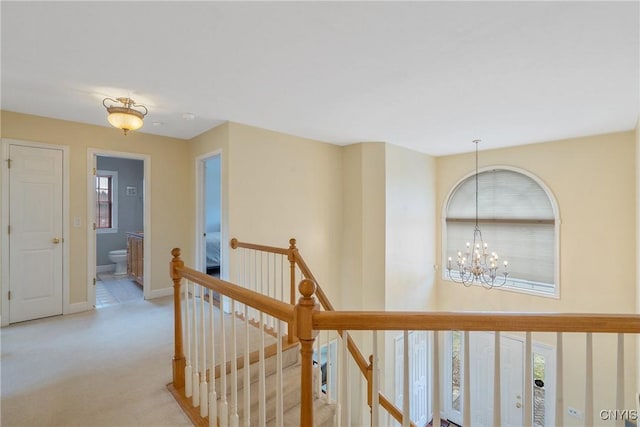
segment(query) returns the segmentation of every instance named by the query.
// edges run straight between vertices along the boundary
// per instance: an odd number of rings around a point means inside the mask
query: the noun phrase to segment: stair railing
[[[310,317],[315,304],[312,300],[300,298],[297,306],[282,302],[270,297],[202,273],[185,266],[180,256],[180,248],[172,249],[170,271],[174,286],[174,325],[175,343],[173,363],[173,381],[169,388],[194,424],[213,426],[265,425],[267,418],[266,396],[265,349],[269,348],[264,337],[273,336],[277,348],[275,373],[278,377],[276,388],[275,421],[278,426],[283,424],[282,346],[284,335],[282,324],[291,324],[297,321],[299,325],[297,338],[301,344],[302,387],[301,406],[305,408],[312,407],[312,345],[316,333],[310,329],[311,322]],[[259,369],[257,384],[259,396],[257,414],[251,414],[250,390],[251,386],[249,375],[256,358]],[[313,411],[303,411],[301,421],[305,425],[312,425]],[[250,337],[252,333],[258,342],[256,351],[250,351]],[[242,396],[238,395],[238,388],[242,388]],[[245,347],[241,352],[237,347]]]
[[[462,400],[463,425],[468,426],[472,423],[470,387],[470,333],[478,331],[495,332],[492,425],[501,425],[501,388],[500,333],[505,332],[522,332],[524,336],[524,376],[523,425],[533,425],[533,370],[532,333],[556,333],[556,350],[555,425],[564,425],[563,349],[567,346],[562,342],[566,333],[585,333],[584,408],[583,425],[593,425],[596,417],[608,417],[607,421],[615,420],[617,425],[624,425],[624,419],[633,417],[634,411],[624,409],[625,403],[636,399],[625,399],[625,334],[640,334],[640,314],[609,314],[579,313],[563,314],[537,313],[407,312],[336,311],[325,301],[324,311],[316,301],[316,296],[321,303],[327,297],[316,284],[310,271],[298,253],[294,241],[288,249],[279,250],[292,261],[290,282],[297,283],[297,268],[302,278],[298,287],[301,296],[295,306],[221,280],[212,278],[185,267],[175,250],[171,268],[176,298],[176,355],[174,359],[174,384],[181,385],[180,370],[185,367],[183,350],[180,281],[185,278],[257,310],[263,311],[289,324],[295,331],[301,346],[302,364],[301,385],[300,426],[313,426],[313,344],[319,331],[339,331],[344,341],[349,342],[348,331],[370,331],[375,344],[380,331],[403,331],[403,343],[404,371],[402,379],[403,401],[402,410],[384,402],[385,398],[379,392],[379,368],[375,345],[365,375],[372,422],[380,420],[380,410],[385,410],[404,427],[412,425],[410,418],[408,362],[410,358],[407,339],[409,331],[430,331],[433,339],[433,370],[439,373],[441,331],[462,331],[464,360],[462,372],[464,394]],[[615,407],[598,413],[594,401],[594,389],[600,369],[594,366],[594,338],[613,333],[617,338],[615,363],[616,383],[610,393],[615,396]],[[433,375],[431,403],[433,416],[432,425],[439,426],[441,412],[439,375]],[[342,346],[341,357],[345,357],[348,352],[360,353],[354,343],[355,351],[350,345]],[[336,425],[349,425],[349,417],[339,416]],[[236,247],[244,247],[242,243],[236,241]],[[389,412],[388,405],[396,409]]]
[[[258,265],[257,269],[263,270],[264,258],[267,260],[266,264],[270,265],[270,257],[286,257],[289,264],[289,293],[279,293],[282,298],[288,297],[288,301],[295,305],[297,284],[306,279],[314,283],[315,287],[314,294],[323,310],[330,311],[335,311],[333,306],[297,248],[295,238],[290,238],[288,249],[242,242],[235,238],[229,242],[232,249],[244,249],[249,252],[242,252],[238,255],[244,259],[239,262],[240,271],[244,271],[247,260],[254,259],[253,266]],[[367,385],[368,406],[371,406],[374,393],[372,391],[373,381],[371,360],[368,362],[349,333],[342,330],[335,330],[339,339],[347,344],[346,349],[360,371]],[[394,405],[382,392],[378,391],[375,396],[381,407],[385,410],[399,423],[403,424],[403,416],[401,410]],[[295,325],[292,321],[289,325],[289,339],[293,340],[296,335],[295,330]],[[346,360],[341,364],[343,369],[347,369]],[[348,412],[341,408],[345,419]],[[326,343],[330,343],[331,339],[327,334]],[[273,270],[277,272],[277,261]],[[327,383],[327,391],[332,386]],[[320,355],[319,348],[315,354]],[[344,379],[343,372],[339,375]],[[332,376],[327,375],[327,380]],[[319,347],[321,339],[317,343]],[[416,424],[410,423],[412,427]],[[343,390],[343,394],[348,392]]]

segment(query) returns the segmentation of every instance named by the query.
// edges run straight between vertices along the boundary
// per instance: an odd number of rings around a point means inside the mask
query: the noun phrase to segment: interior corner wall
[[[503,290],[486,290],[477,286],[467,288],[438,277],[439,310],[480,311],[518,311],[600,313],[636,313],[636,153],[637,135],[629,131],[501,149],[480,151],[480,167],[495,165],[509,165],[529,171],[542,180],[555,196],[560,213],[560,298],[556,299]],[[594,383],[599,385],[594,391],[594,408],[615,408],[615,388],[616,368],[614,335],[609,334],[594,334]],[[585,367],[584,334],[565,334],[564,399],[565,405],[584,411],[584,389]],[[474,170],[474,153],[441,157],[437,159],[437,211],[441,216],[448,193],[462,177]],[[628,362],[625,366],[625,408],[635,408],[635,391],[636,365]],[[635,360],[635,336],[628,335],[624,360]],[[555,337],[550,334],[534,334],[533,339],[555,346]],[[442,221],[439,217],[437,255],[442,264]],[[566,425],[580,425],[580,418],[565,416]],[[593,420],[599,420],[599,413],[593,413]],[[490,236],[483,236],[490,242]]]
[[[341,147],[326,143],[231,122],[228,126],[228,165],[227,169],[229,237],[235,237],[242,241],[288,248],[290,238],[296,238],[298,248],[325,292],[335,306],[340,307],[340,280],[342,217],[342,162]]]
[[[362,174],[362,156],[363,144],[353,144],[342,148],[342,176],[343,188],[342,213],[343,219],[341,240],[343,257],[341,266],[341,283],[340,296],[342,303],[339,308],[345,310],[363,310],[362,302],[363,284],[363,249],[362,244],[363,234],[362,219],[363,215]]]
[[[94,220],[87,217],[87,151],[91,148],[150,155],[151,159],[151,225],[151,290],[170,288],[172,284],[167,269],[173,247],[183,247],[183,260],[191,262],[192,245],[186,236],[191,236],[189,202],[189,171],[187,141],[130,131],[125,137],[122,132],[112,127],[89,125],[6,111],[2,111],[1,124],[2,138],[69,146],[69,220],[79,216],[82,220],[82,227],[73,227],[71,223],[62,225],[69,228],[70,269],[69,274],[69,304],[87,302],[88,271],[87,260],[88,223]]]
[[[433,311],[437,306],[436,289],[436,278],[435,233],[436,229],[435,210],[436,185],[435,166],[435,158],[387,143],[385,161],[386,229],[385,256],[386,273],[385,286],[385,310]]]

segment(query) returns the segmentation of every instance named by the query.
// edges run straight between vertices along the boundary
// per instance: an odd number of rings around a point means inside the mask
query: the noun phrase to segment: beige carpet
[[[94,311],[15,324],[0,330],[1,346],[0,372],[1,392],[0,424],[4,427],[21,426],[191,426],[189,421],[166,389],[166,384],[171,381],[171,361],[173,354],[173,329],[172,298],[168,297],[146,301],[136,301],[107,307]]]

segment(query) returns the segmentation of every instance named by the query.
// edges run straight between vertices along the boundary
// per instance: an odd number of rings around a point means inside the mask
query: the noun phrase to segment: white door
[[[520,340],[515,339],[501,335],[501,399],[501,417],[504,426],[519,426],[523,425],[524,408],[524,343]]]
[[[431,405],[432,401],[431,394],[431,379],[430,374],[432,369],[431,352],[431,346],[429,334],[425,331],[411,331],[408,333],[409,343],[409,370],[408,377],[409,383],[410,415],[411,421],[420,426],[427,424],[432,410]],[[404,336],[400,335],[395,338],[395,374],[396,406],[402,409],[403,405],[404,357]]]
[[[494,333],[486,332],[472,332],[470,336],[470,375],[471,421],[473,426],[494,426],[493,419],[494,351]],[[501,425],[515,427],[523,425],[523,342],[506,336],[501,335],[500,345],[501,367]]]
[[[63,150],[13,145],[9,145],[9,156],[11,164],[9,171],[9,284],[10,298],[9,303],[10,323],[61,314],[63,309],[62,280],[63,252],[62,247],[63,223],[62,219],[63,207],[62,177],[63,167]]]

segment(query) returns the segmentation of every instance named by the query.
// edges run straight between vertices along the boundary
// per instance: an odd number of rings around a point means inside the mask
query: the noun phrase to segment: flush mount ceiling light
[[[127,97],[120,97],[115,99],[109,98],[103,99],[103,105],[106,109],[108,113],[108,120],[110,124],[119,129],[123,130],[125,136],[129,130],[137,130],[143,126],[143,119],[148,112],[147,108],[143,105],[134,103],[136,102],[132,99]]]

